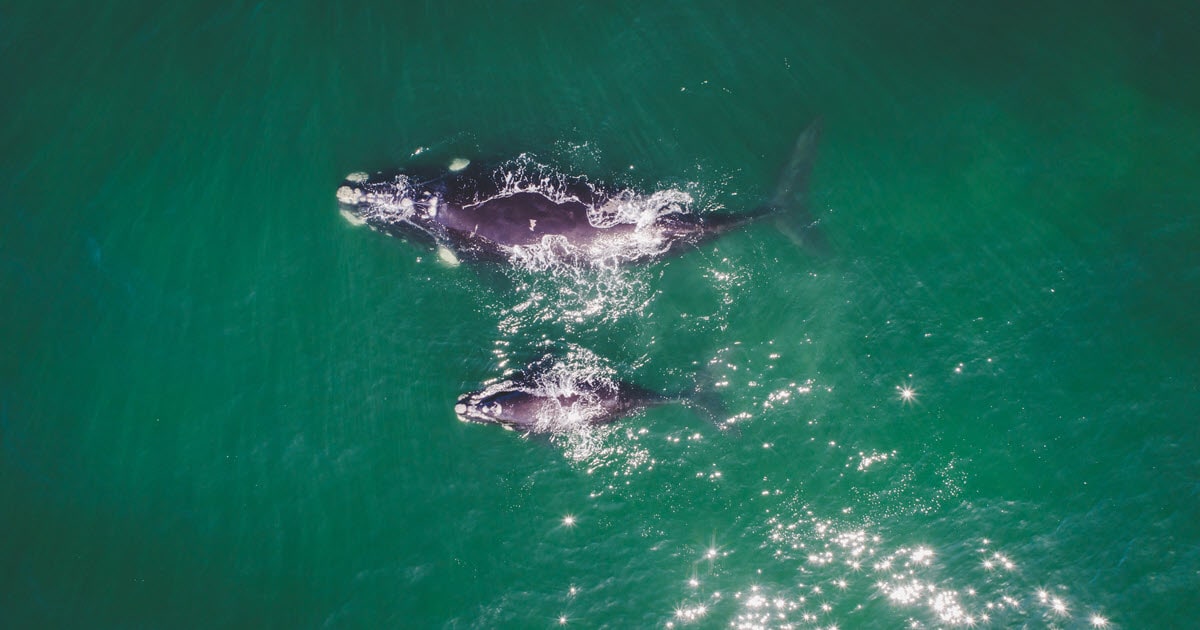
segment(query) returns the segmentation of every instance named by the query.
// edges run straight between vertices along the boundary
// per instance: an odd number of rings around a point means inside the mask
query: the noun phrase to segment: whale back
[[[539,244],[547,236],[560,235],[575,243],[589,243],[597,236],[599,229],[591,224],[588,217],[588,206],[577,200],[554,201],[539,192],[520,192],[496,197],[461,207],[451,205],[438,215],[437,220],[447,228],[466,234],[484,238],[501,245],[511,246]],[[605,233],[615,234],[610,227]]]
[[[549,388],[538,382],[538,374],[528,374],[494,384],[479,391],[466,394],[460,397],[455,407],[456,415],[464,422],[501,425],[509,429],[529,433],[553,433],[568,432],[582,427],[608,424],[652,406],[668,402],[666,398],[632,384],[617,381],[587,382],[569,390]]]

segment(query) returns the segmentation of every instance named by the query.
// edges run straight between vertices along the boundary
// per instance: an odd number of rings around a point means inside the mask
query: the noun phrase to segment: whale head
[[[367,225],[375,229],[400,237],[412,237],[424,241],[435,240],[439,229],[437,218],[441,198],[435,191],[419,189],[411,177],[403,173],[379,173],[372,175],[362,172],[355,172],[346,176],[335,192],[341,215],[353,225]]]
[[[336,191],[336,197],[343,215],[350,221],[357,224],[374,224],[373,219],[377,221],[390,220],[407,220],[415,213],[415,203],[412,197],[412,189],[407,178],[402,174],[389,177],[379,174],[373,177],[362,171],[348,174]]]
[[[503,381],[477,392],[462,395],[455,406],[455,412],[460,421],[482,424],[498,424],[507,429],[529,432],[538,430],[538,420],[543,411],[546,400],[517,386],[511,381]]]

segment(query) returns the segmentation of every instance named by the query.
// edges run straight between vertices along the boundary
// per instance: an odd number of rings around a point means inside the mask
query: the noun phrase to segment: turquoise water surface
[[[0,479],[0,626],[18,628],[334,627],[579,628],[1193,627],[1200,615],[1200,82],[1200,10],[1195,3],[630,3],[15,3],[0,4]],[[347,172],[401,167],[415,156],[493,161],[518,157],[620,189],[686,192],[696,212],[751,210],[769,196],[795,136],[818,117],[824,130],[808,199],[827,246],[802,248],[765,223],[648,265],[615,268],[446,266],[431,249],[354,226],[340,217],[333,191]],[[725,432],[685,405],[658,406],[611,426],[542,438],[456,421],[456,397],[545,354],[667,394],[698,389],[737,425]]]

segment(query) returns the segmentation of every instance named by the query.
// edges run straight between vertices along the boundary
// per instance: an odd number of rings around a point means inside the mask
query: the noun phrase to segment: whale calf
[[[455,412],[460,421],[483,424],[493,424],[524,433],[566,433],[592,426],[608,424],[655,406],[671,403],[675,400],[629,383],[607,379],[586,380],[566,386],[549,384],[540,378],[543,374],[534,368],[511,378],[494,383],[478,391],[462,395],[455,404]]]
[[[595,186],[583,178],[524,177],[523,166],[480,165],[461,158],[442,168],[416,167],[400,172],[350,173],[335,193],[342,213],[351,220],[398,237],[412,237],[436,245],[446,261],[466,260],[503,262],[542,253],[570,262],[597,263],[602,262],[633,263],[651,260],[767,217],[774,217],[783,231],[795,240],[820,247],[820,236],[803,200],[821,126],[815,122],[797,140],[790,158],[783,168],[773,195],[762,205],[744,212],[697,214],[689,207],[691,196],[679,190],[657,191],[648,195],[629,191],[614,191]]]
[[[737,432],[732,420],[716,395],[699,387],[674,395],[665,395],[613,377],[613,370],[598,367],[602,362],[589,351],[575,351],[562,358],[548,354],[508,377],[489,384],[477,391],[461,395],[455,406],[455,413],[459,420],[470,423],[493,424],[524,433],[555,434],[574,433],[587,428],[611,423],[660,405],[680,404],[704,417],[720,430]]]

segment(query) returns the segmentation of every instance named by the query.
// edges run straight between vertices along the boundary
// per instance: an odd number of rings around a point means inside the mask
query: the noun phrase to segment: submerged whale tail
[[[747,225],[769,219],[788,238],[805,249],[823,255],[828,249],[824,238],[818,228],[819,221],[811,213],[808,201],[808,183],[815,161],[822,125],[821,119],[817,119],[797,138],[790,156],[781,171],[771,198],[765,203],[750,211],[727,214],[719,214],[705,217],[706,237],[710,238]]]
[[[716,392],[697,386],[694,391],[683,397],[679,398],[680,403],[707,420],[720,431],[739,436],[740,432],[734,423],[733,418],[727,406]]]
[[[818,227],[819,220],[814,217],[810,208],[808,196],[808,183],[815,162],[817,149],[822,129],[822,121],[818,118],[797,138],[790,157],[782,169],[773,194],[766,211],[770,213],[777,228],[798,245],[820,254],[826,253],[828,246]]]
[[[722,432],[736,436],[740,434],[740,430],[736,425],[736,416],[732,413],[722,398],[717,392],[718,383],[721,379],[713,370],[714,364],[710,362],[699,373],[695,373],[693,387],[670,398],[706,420]]]

